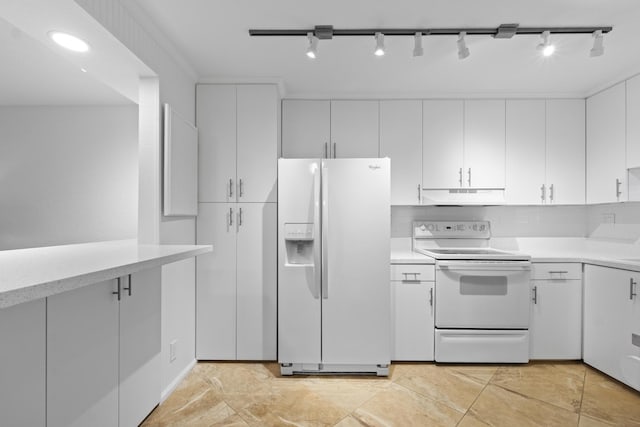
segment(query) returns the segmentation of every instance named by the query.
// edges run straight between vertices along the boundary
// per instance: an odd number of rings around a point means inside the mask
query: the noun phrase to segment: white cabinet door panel
[[[237,288],[237,360],[275,360],[277,349],[277,251],[277,205],[273,203],[243,203],[238,205],[237,250],[238,255]]]
[[[420,204],[420,187],[422,180],[422,102],[418,100],[392,100],[388,101],[380,101],[380,145],[381,157],[389,157],[391,161],[391,205],[413,205]]]
[[[398,361],[430,361],[434,359],[434,313],[432,301],[433,295],[433,282],[411,283],[391,282],[391,304],[392,310],[391,323],[391,359]]]
[[[507,100],[506,105],[506,181],[505,196],[507,204],[538,204],[546,202],[545,192],[541,189],[545,183],[545,100]]]
[[[626,152],[626,168],[636,168],[640,167],[640,76],[636,76],[626,81],[626,88],[627,92],[626,101],[626,123],[627,127]]]
[[[199,179],[199,202],[220,202],[235,201],[236,169],[236,85],[197,85],[197,91],[196,126],[198,127],[199,139],[199,163],[198,167]],[[230,179],[232,188],[231,197],[229,193],[229,185]]]
[[[374,158],[379,156],[379,100],[340,100],[331,102],[331,145],[330,150],[332,157],[341,158]]]
[[[530,355],[531,359],[577,360],[582,358],[582,280],[537,280],[532,282],[536,301],[531,303],[530,336]]]
[[[423,188],[435,189],[442,188],[457,188],[462,186],[461,178],[463,157],[464,123],[464,102],[456,100],[425,100],[423,104],[423,162],[422,169],[423,177],[422,182]]]
[[[587,203],[607,203],[621,201],[625,201],[627,196],[625,143],[626,137],[625,115],[626,111],[625,98],[625,83],[623,82],[587,99],[587,165],[586,172]],[[621,183],[616,187],[616,180]],[[616,194],[619,188],[620,195]]]
[[[549,202],[555,204],[585,204],[585,152],[586,148],[585,135],[585,101],[581,99],[571,99],[567,100],[546,100],[546,179],[548,191]]]
[[[214,251],[200,256],[196,259],[197,270],[196,305],[196,355],[198,359],[209,359],[232,360],[236,358],[236,232],[237,204],[217,203],[200,203],[197,224],[197,244],[214,244]]]
[[[120,426],[130,426],[139,425],[160,401],[161,395],[160,373],[162,369],[161,362],[161,267],[136,272],[130,276],[131,281],[127,283],[129,278],[123,278],[123,294],[120,305],[120,365],[119,414]]]
[[[117,280],[110,280],[53,296],[47,299],[47,427],[118,426],[118,387],[119,305],[116,295],[111,294],[117,289]]]
[[[1,345],[0,382],[0,423],[7,426],[44,427],[46,422],[46,395],[46,309],[45,298],[34,301],[6,308],[0,310],[0,341]]]
[[[282,158],[317,158],[328,157],[330,137],[330,101],[326,100],[282,100]]]
[[[505,100],[469,100],[464,103],[464,178],[466,182],[466,186],[478,188],[505,188]]]
[[[277,90],[275,85],[238,85],[237,90],[237,184],[236,188],[237,202],[276,202],[278,127],[278,113]]]

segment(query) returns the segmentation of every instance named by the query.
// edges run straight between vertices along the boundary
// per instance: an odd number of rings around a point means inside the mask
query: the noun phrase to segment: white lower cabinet
[[[6,308],[0,309],[0,424],[8,426],[32,427],[45,426],[46,422],[46,398],[45,394],[46,374],[46,304],[45,299],[42,299]]]
[[[435,273],[433,265],[406,264],[391,264],[391,359],[395,361],[434,361],[434,314],[435,294],[433,277]]]
[[[277,243],[277,211],[275,203],[200,203],[197,230],[197,244],[214,244],[214,252],[200,256],[197,260],[196,341],[196,357],[201,360],[275,360],[277,348]]]
[[[530,316],[530,359],[577,360],[582,358],[582,273],[581,264],[542,264],[534,263],[531,284],[531,290],[532,294]]]
[[[589,265],[585,265],[584,332],[584,361],[590,365],[636,389],[640,390],[640,334],[640,302],[637,297],[640,272]]]
[[[47,410],[47,426],[130,426],[139,424],[160,400],[161,387],[160,382],[160,267],[116,279],[110,280],[47,298],[47,384],[46,388]]]

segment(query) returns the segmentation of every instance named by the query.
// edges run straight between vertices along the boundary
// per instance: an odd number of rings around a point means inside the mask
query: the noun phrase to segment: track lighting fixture
[[[376,46],[374,53],[377,56],[381,56],[385,55],[384,38],[384,34],[380,32],[376,32],[375,34]]]
[[[465,40],[466,32],[465,33],[464,31],[459,33],[458,40],[457,39],[458,58],[461,60],[467,58],[470,54],[470,52],[466,44]]]
[[[308,32],[307,35],[309,43],[306,53],[306,54],[309,58],[314,59],[317,57],[318,39],[312,32]]]
[[[418,32],[416,32],[414,36],[414,43],[413,56],[415,57],[419,56],[423,56],[422,39],[422,33]]]
[[[596,57],[604,55],[603,35],[601,30],[596,30],[593,34],[594,41],[593,42],[593,46],[591,50],[590,51],[590,56],[592,57]]]
[[[555,51],[555,45],[551,44],[550,37],[550,32],[547,30],[542,32],[541,36],[542,40],[540,44],[537,47],[538,50],[541,51],[543,56],[547,57],[552,56]]]
[[[413,56],[423,56],[422,41],[422,36],[457,36],[458,59],[464,59],[471,55],[464,38],[468,35],[477,36],[488,36],[498,39],[510,39],[515,36],[528,35],[539,35],[542,39],[537,47],[544,56],[551,56],[555,50],[555,46],[550,42],[551,34],[569,35],[574,34],[591,34],[594,39],[590,55],[594,57],[604,54],[603,35],[613,30],[611,26],[555,27],[521,27],[516,23],[502,24],[498,27],[472,28],[391,28],[335,29],[330,25],[318,25],[311,29],[249,29],[250,36],[306,36],[309,40],[307,55],[312,58],[317,57],[317,48],[319,40],[329,40],[339,36],[364,36],[368,37],[375,36],[376,43],[375,56],[381,56],[385,55],[384,36],[414,36]]]

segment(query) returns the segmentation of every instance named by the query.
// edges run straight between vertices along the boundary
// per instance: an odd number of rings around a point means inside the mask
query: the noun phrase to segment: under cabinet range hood
[[[505,190],[501,188],[484,189],[480,188],[454,188],[450,189],[422,189],[422,205],[501,205],[505,203]]]

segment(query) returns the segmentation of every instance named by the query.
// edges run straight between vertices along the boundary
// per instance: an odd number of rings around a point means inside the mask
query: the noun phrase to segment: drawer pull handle
[[[419,281],[418,277],[420,273],[403,272],[404,278],[403,280],[408,281]],[[413,275],[413,279],[409,279],[410,274],[412,277]]]
[[[568,274],[568,271],[549,271],[549,274]]]

